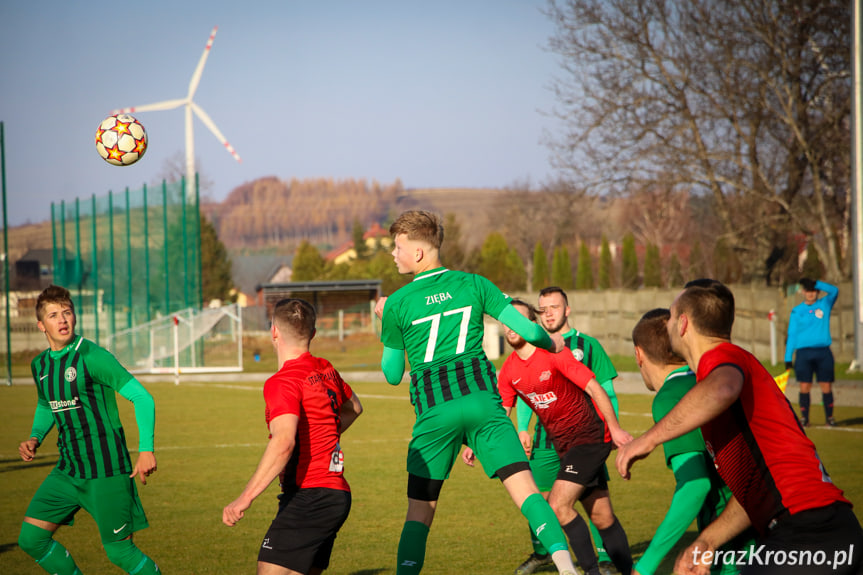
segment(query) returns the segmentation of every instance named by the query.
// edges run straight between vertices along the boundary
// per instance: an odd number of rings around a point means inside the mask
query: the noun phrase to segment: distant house
[[[260,287],[265,284],[290,282],[292,275],[291,264],[294,256],[276,255],[233,255],[232,260],[232,278],[237,290],[237,300],[241,307],[264,305]]]
[[[10,274],[10,288],[15,291],[40,291],[52,283],[54,274],[53,259],[53,249],[29,249],[20,259],[15,262],[14,267]]]
[[[374,222],[370,228],[364,233],[363,238],[369,253],[373,253],[379,246],[389,250],[392,245],[392,239],[388,231],[381,227],[379,223]],[[345,242],[325,255],[325,260],[336,264],[349,263],[357,258],[357,254],[354,246],[354,242],[351,240]]]

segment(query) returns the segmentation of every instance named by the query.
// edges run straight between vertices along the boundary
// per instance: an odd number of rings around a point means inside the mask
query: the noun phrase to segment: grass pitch
[[[237,496],[256,467],[267,440],[261,389],[265,374],[259,380],[227,383],[145,383],[157,404],[156,443],[158,470],[139,491],[151,526],[135,535],[137,545],[157,561],[164,573],[189,575],[254,573],[257,549],[276,509],[277,481],[260,497],[237,526],[230,529],[221,523],[221,508]],[[395,573],[396,550],[406,508],[404,461],[414,417],[405,386],[392,387],[382,383],[351,383],[366,411],[343,438],[347,478],[353,490],[353,511],[338,536],[329,572],[335,575],[371,575]],[[458,462],[444,488],[429,539],[424,574],[509,574],[531,551],[526,523],[497,480],[489,480],[480,469],[471,469]],[[30,498],[57,460],[56,431],[52,431],[33,463],[24,463],[17,455],[17,444],[28,436],[37,394],[32,386],[0,387],[0,574],[24,575],[45,573],[17,546],[18,530]],[[673,475],[664,466],[660,449],[646,460],[635,464],[632,481],[623,481],[612,471],[611,498],[636,556],[642,554],[666,510],[673,491]],[[853,502],[863,503],[863,408],[837,407],[836,414],[843,427],[836,429],[814,427],[807,431],[834,480]],[[69,549],[85,574],[121,573],[104,556],[93,521],[86,512],[80,512],[73,527],[61,527],[56,537]],[[650,426],[650,395],[621,395],[621,422],[635,436]],[[118,399],[130,447],[137,447],[137,432],[131,403]],[[659,573],[670,573],[673,559],[668,558]],[[813,421],[821,421],[820,406],[813,406]]]

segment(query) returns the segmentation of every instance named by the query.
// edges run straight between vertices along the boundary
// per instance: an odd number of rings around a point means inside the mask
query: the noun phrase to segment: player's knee
[[[140,569],[142,563],[146,561],[146,557],[134,544],[130,538],[103,544],[107,556],[109,561],[127,573],[137,573]]]
[[[18,543],[20,548],[37,561],[43,557],[50,551],[52,540],[52,533],[46,530],[27,522],[23,522],[19,536]]]

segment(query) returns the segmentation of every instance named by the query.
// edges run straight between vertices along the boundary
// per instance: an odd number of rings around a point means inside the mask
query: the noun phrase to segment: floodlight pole
[[[860,3],[855,0],[851,0],[852,28],[852,104],[851,108],[852,172],[851,192],[852,200],[852,231],[854,252],[853,256],[854,308],[855,312],[854,331],[855,340],[854,359],[848,371],[860,371],[863,366],[863,279],[861,275],[863,271],[863,228],[863,174],[863,103],[861,103],[861,80],[863,80],[863,67],[861,67],[861,17],[862,19]]]
[[[4,123],[0,120],[0,186],[2,188],[3,232],[4,245],[2,257],[3,263],[5,311],[6,316],[5,327],[6,343],[7,383],[8,387],[12,385],[12,361],[10,313],[10,292],[9,269],[8,244],[8,224],[6,190],[5,157],[5,148]]]

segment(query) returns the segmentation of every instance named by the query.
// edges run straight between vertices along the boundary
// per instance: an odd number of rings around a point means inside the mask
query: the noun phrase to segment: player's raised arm
[[[659,445],[695,429],[712,420],[728,408],[739,397],[743,384],[743,375],[732,366],[720,366],[693,387],[669,413],[642,435],[619,450],[616,460],[616,467],[622,477],[629,478],[629,471],[634,462],[645,457]]]
[[[506,305],[496,318],[531,344],[543,349],[554,352],[559,352],[564,348],[563,339],[559,336],[555,340],[536,323],[529,320],[511,305]]]

